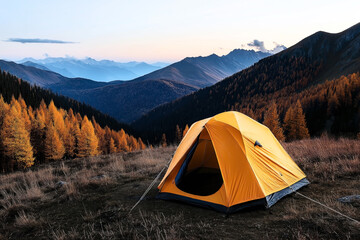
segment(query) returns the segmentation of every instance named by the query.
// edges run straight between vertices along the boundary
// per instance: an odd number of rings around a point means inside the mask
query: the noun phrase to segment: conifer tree
[[[167,142],[165,133],[162,134],[161,145],[163,147],[167,147]]]
[[[79,148],[79,142],[81,137],[81,133],[79,125],[76,118],[73,118],[69,121],[71,121],[71,125],[69,131],[69,136],[71,136],[71,140],[69,141],[74,141],[68,144],[70,145],[65,144],[65,148],[67,148],[67,151],[70,157],[76,157],[78,156]]]
[[[95,133],[98,139],[99,143],[98,150],[99,148],[99,153],[106,154],[108,149],[108,142],[106,142],[105,138],[105,134],[106,130],[105,130],[96,122],[94,118],[92,118],[92,125],[93,123]]]
[[[186,128],[184,128],[182,137],[183,139],[189,129],[189,127],[187,123],[185,127]]]
[[[134,151],[139,149],[139,146],[136,139],[132,136],[128,136],[128,141],[127,139],[129,149],[130,151]]]
[[[52,99],[48,107],[49,117],[50,122],[46,123],[49,124],[53,124],[55,128],[58,132],[60,138],[62,141],[65,137],[67,129],[65,127],[63,116],[61,113],[61,111],[57,109],[53,101]]]
[[[23,119],[18,111],[16,104],[13,104],[10,109],[8,114],[5,116],[3,124],[1,131],[1,138],[4,148],[4,155],[8,160],[8,165],[10,170],[13,170],[15,164],[19,168],[26,168],[32,166],[34,163],[33,151],[32,147],[30,143],[30,138],[29,133],[25,128],[25,124]]]
[[[82,157],[93,156],[98,154],[98,139],[96,135],[95,136],[94,128],[92,124],[85,115],[84,118],[81,123],[80,137],[78,143],[78,157]]]
[[[146,149],[146,146],[143,142],[141,138],[138,138],[138,142],[141,150],[142,150]]]
[[[302,109],[300,101],[298,100],[294,108],[291,105],[285,115],[284,121],[284,125],[286,133],[286,137],[287,141],[297,140],[311,137],[309,135],[309,133],[306,124],[305,116]]]
[[[0,97],[0,129],[2,129],[3,125],[3,121],[5,117],[8,113],[9,109],[9,105],[6,103],[5,103],[3,98],[1,94]],[[1,172],[5,172],[7,167],[6,166],[6,162],[4,156],[4,148],[3,143],[4,142],[0,141],[0,170]],[[2,139],[1,136],[1,131],[0,134],[0,139]]]
[[[306,125],[306,122],[305,115],[303,112],[303,110],[300,101],[298,100],[295,107],[295,120],[297,124],[297,139],[305,139],[310,137],[308,129]]]
[[[102,150],[103,154],[107,154],[110,153],[110,142],[112,138],[111,132],[110,128],[106,126],[105,129],[104,134],[101,135],[103,135],[103,139],[102,144],[100,142],[99,145],[102,145]]]
[[[284,127],[287,141],[291,141],[296,139],[296,125],[295,120],[294,111],[292,107],[293,106],[290,106],[285,115],[284,120]]]
[[[118,152],[117,151],[117,149],[116,148],[114,139],[111,137],[109,141],[109,152],[110,154]]]
[[[63,158],[65,151],[65,149],[63,143],[58,134],[58,133],[52,123],[47,126],[46,132],[45,145],[45,147],[44,152],[46,161],[57,160],[59,160]]]
[[[118,151],[125,151],[125,152],[129,151],[129,146],[127,140],[125,131],[122,128],[118,133],[117,140],[118,144],[117,147]]]
[[[264,120],[263,124],[269,128],[276,138],[280,141],[286,140],[285,139],[284,134],[280,124],[278,112],[277,114],[277,106],[275,102],[273,102],[265,114]]]
[[[180,125],[176,125],[175,134],[175,139],[176,143],[180,143],[180,142],[182,138],[182,132],[179,126]]]
[[[28,113],[28,108],[24,100],[20,95],[17,101],[18,101],[19,104],[21,108],[21,112],[20,112],[22,117],[23,117],[25,125],[26,130],[30,133],[32,125],[31,122],[31,120]]]
[[[35,156],[37,162],[43,162],[45,159],[44,151],[45,145],[44,147],[45,141],[45,134],[46,118],[42,108],[36,109],[34,121],[32,123],[31,133],[30,136],[30,140],[33,147],[34,156]]]

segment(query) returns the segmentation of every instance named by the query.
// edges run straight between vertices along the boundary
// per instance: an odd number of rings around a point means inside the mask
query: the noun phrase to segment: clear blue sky
[[[234,48],[249,48],[247,44],[255,39],[263,41],[267,49],[272,49],[275,42],[289,47],[309,35],[319,30],[330,32],[338,32],[360,22],[360,1],[304,0],[300,1],[278,0],[267,1],[259,0],[249,1],[231,0],[74,0],[0,0],[1,11],[0,18],[1,25],[0,32],[0,58],[16,60],[26,57],[42,58],[47,55],[55,57],[72,56],[79,58],[90,57],[97,59],[111,59],[120,61],[143,60],[150,62],[157,61],[176,61],[188,56],[208,55],[214,53],[221,55],[226,54]],[[73,43],[21,43],[21,41],[35,41],[42,42],[49,40],[55,40]]]

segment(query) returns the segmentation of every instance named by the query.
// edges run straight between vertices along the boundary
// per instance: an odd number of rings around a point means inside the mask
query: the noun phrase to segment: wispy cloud
[[[11,42],[16,42],[25,44],[26,43],[41,43],[58,44],[72,44],[77,42],[66,41],[58,40],[47,39],[31,38],[10,38],[4,41]]]
[[[285,49],[287,48],[284,45],[274,42],[275,47],[272,49],[267,49],[264,44],[264,42],[256,39],[253,40],[253,41],[247,44],[247,46],[252,47],[259,51],[273,53],[271,54],[275,54]]]
[[[263,52],[267,52],[268,51],[265,47],[264,42],[256,39],[253,40],[253,41],[247,44],[248,46],[253,47],[258,50]]]

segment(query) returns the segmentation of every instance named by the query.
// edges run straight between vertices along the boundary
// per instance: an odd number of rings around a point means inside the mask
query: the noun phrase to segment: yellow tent
[[[282,197],[308,184],[306,176],[292,159],[267,127],[241,113],[230,111],[194,123],[190,128],[178,147],[175,153],[167,171],[158,187],[159,191],[158,198],[178,200],[201,206],[212,208],[219,211],[229,213],[251,206],[262,205],[269,207],[276,203]]]

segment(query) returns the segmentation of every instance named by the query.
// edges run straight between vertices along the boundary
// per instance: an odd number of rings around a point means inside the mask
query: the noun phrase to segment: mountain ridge
[[[346,30],[335,34],[319,32],[313,34],[291,47],[277,54],[261,60],[250,67],[233,75],[214,85],[203,89],[177,100],[154,109],[140,119],[134,122],[132,126],[140,130],[146,130],[150,127],[155,130],[149,134],[156,138],[156,133],[166,133],[170,140],[173,136],[176,124],[183,127],[196,121],[228,110],[237,110],[249,114],[255,111],[255,117],[261,121],[267,105],[272,101],[277,101],[283,103],[279,108],[282,117],[287,108],[291,106],[292,102],[286,101],[291,95],[300,93],[311,87],[339,77],[360,71],[360,23]],[[316,119],[312,119],[309,127],[312,134],[321,134],[320,127],[324,130],[326,120],[319,116],[323,122],[315,124]],[[346,125],[341,128],[347,130]],[[314,115],[317,111],[311,110]]]
[[[111,60],[96,60],[92,58],[79,59],[68,57],[62,58],[47,58],[43,59],[25,58],[17,62],[17,63],[29,66],[35,66],[39,68],[45,68],[69,78],[85,78],[97,81],[107,82],[117,80],[130,80],[138,77],[161,68],[161,67],[143,62],[137,62],[135,61],[122,63]]]
[[[269,56],[272,54],[253,50],[235,49],[226,55],[220,56],[213,54],[207,56],[187,57],[180,61],[172,64],[164,68],[155,71],[138,78],[134,79],[134,81],[140,81],[148,79],[154,79],[163,78],[182,82],[193,86],[198,89],[212,85],[226,77],[245,68],[250,66],[261,59]]]
[[[263,56],[268,56],[270,53],[264,53],[247,50],[234,50],[227,55],[220,57],[216,55],[212,55],[205,57],[197,57],[187,58],[163,69],[170,74],[164,74],[158,71],[153,75],[146,75],[142,78],[138,78],[134,80],[124,81],[98,82],[83,78],[68,78],[56,73],[39,69],[33,67],[0,60],[0,68],[34,84],[36,84],[77,100],[89,104],[107,114],[116,117],[119,121],[129,123],[139,118],[152,109],[167,102],[169,102],[198,90],[200,87],[211,85],[219,80],[225,75],[231,75],[237,69],[253,63]],[[192,76],[189,78],[184,79],[184,76]]]

